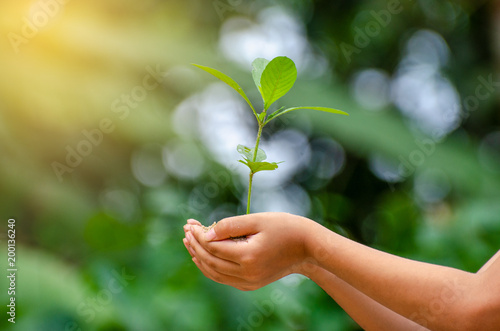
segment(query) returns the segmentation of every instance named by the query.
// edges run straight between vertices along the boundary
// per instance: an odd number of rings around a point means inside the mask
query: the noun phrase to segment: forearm
[[[316,223],[309,225],[310,231],[306,237],[306,249],[317,265],[334,274],[353,287],[393,311],[405,317],[413,320],[433,330],[458,330],[464,327],[466,304],[472,300],[470,288],[474,282],[473,274],[454,269],[409,260],[375,250],[352,241],[332,232]]]
[[[367,296],[333,274],[318,266],[314,265],[308,265],[304,267],[304,274],[312,280],[326,292],[365,330],[369,331],[378,330],[382,331],[393,330],[423,331],[428,329],[396,313]]]
[[[498,330],[500,326],[500,259],[494,258],[477,275],[455,269],[409,260],[379,251],[352,241],[337,234],[306,218],[284,213],[260,213],[225,219],[220,221],[215,228],[204,234],[200,227],[191,225],[187,239],[194,261],[207,276],[221,283],[230,284],[240,289],[251,290],[257,289],[291,272],[308,262],[318,266],[335,275],[354,289],[398,314],[432,330]],[[345,293],[339,300],[350,302],[346,287],[341,286],[340,292]],[[244,243],[226,239],[246,235]],[[352,313],[360,314],[354,304],[347,304]],[[365,307],[363,311],[373,309],[374,305]],[[330,292],[335,295],[334,287]],[[360,300],[367,305],[368,301]]]

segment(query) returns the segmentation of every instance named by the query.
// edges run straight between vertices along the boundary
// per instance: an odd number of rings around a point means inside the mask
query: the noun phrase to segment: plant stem
[[[253,158],[252,161],[255,162],[256,160],[258,149],[264,124],[259,122],[259,127],[256,142],[254,150]]]
[[[258,150],[262,132],[263,128],[265,124],[264,122],[259,121],[259,125],[257,137],[252,161],[255,162],[256,160]],[[250,172],[249,177],[248,197],[247,200],[247,214],[249,214],[250,213],[251,195],[253,179],[254,172]]]
[[[246,214],[249,214],[250,212],[251,195],[252,187],[253,177],[254,173],[251,172],[249,176],[249,184],[248,191],[247,206],[247,210]]]

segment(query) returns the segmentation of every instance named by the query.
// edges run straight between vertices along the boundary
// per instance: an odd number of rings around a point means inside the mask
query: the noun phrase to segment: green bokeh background
[[[67,1],[3,1],[0,20],[0,194],[1,273],[7,275],[7,219],[16,219],[16,325],[6,321],[7,283],[5,275],[0,283],[1,330],[359,330],[358,326],[316,284],[299,276],[290,277],[253,292],[244,292],[207,280],[196,268],[184,248],[182,226],[190,216],[208,224],[223,217],[244,212],[246,183],[239,174],[245,170],[220,145],[238,145],[231,122],[254,129],[250,109],[237,101],[238,95],[189,63],[198,63],[220,69],[236,79],[257,105],[260,101],[249,73],[252,56],[289,56],[298,64],[299,78],[291,93],[280,100],[280,105],[310,105],[335,107],[350,112],[350,118],[309,111],[298,112],[268,129],[264,137],[290,137],[290,146],[305,146],[304,162],[270,188],[262,184],[268,177],[261,177],[254,195],[277,198],[255,204],[253,211],[276,210],[297,211],[356,241],[402,256],[474,272],[500,248],[500,117],[498,87],[494,84],[477,91],[483,80],[497,81],[500,56],[500,7],[497,1],[242,1],[179,1],[149,0]],[[434,74],[404,89],[408,100],[397,99],[398,81],[416,63]],[[448,112],[445,106],[458,112],[456,125],[436,134],[425,120],[438,113],[438,124]],[[206,120],[197,112],[206,102],[219,122]],[[87,155],[72,159],[74,167],[67,164],[69,151],[79,149]],[[383,23],[375,18],[394,7],[399,9]],[[380,73],[376,82],[358,78],[365,72]],[[236,123],[221,109],[235,107]],[[95,133],[104,119],[109,133]],[[225,139],[211,141],[203,131]],[[57,174],[55,163],[69,167]],[[230,125],[209,127],[226,119]],[[144,78],[157,71],[157,81]],[[322,176],[336,165],[339,171]]]

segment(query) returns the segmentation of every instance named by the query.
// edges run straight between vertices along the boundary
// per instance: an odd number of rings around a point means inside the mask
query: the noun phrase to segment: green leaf
[[[250,169],[254,174],[260,171],[272,171],[278,169],[278,164],[275,162],[269,163],[271,162],[248,162],[248,165]]]
[[[239,152],[244,158],[248,160],[252,160],[253,156],[252,149],[243,145],[239,144],[237,147],[238,154]]]
[[[250,163],[253,159],[254,152],[255,148],[250,148],[240,144],[240,145],[237,146],[237,151]],[[257,152],[256,161],[256,162],[260,162],[266,159],[267,157],[266,153],[261,149],[259,148]]]
[[[275,112],[269,116],[266,122],[266,124],[271,120],[286,113],[296,110],[303,109],[319,110],[320,111],[336,114],[346,115],[349,116],[349,114],[343,111],[331,108],[325,107],[304,106],[299,106],[301,107],[294,107],[286,109],[278,113],[277,113],[279,110]]]
[[[255,174],[256,173],[262,171],[272,171],[278,169],[278,164],[282,162],[275,163],[277,162],[260,162],[244,161],[240,160],[238,161],[246,165],[250,168],[251,173]]]
[[[262,94],[264,102],[264,109],[267,110],[271,104],[286,94],[293,86],[297,77],[297,71],[294,62],[286,57],[283,56],[275,58],[269,62],[262,73],[260,84],[261,84]]]
[[[259,114],[259,121],[262,122],[265,120],[266,116],[266,111],[263,111],[263,112]]]
[[[196,64],[191,64],[211,74],[219,79],[224,82],[239,93],[245,100],[251,108],[254,113],[256,117],[258,116],[252,104],[248,98],[245,93],[239,85],[239,84],[235,82],[232,78],[221,72],[215,69],[208,67]]]
[[[280,113],[285,107],[284,106],[280,108],[269,115],[267,120],[266,123],[268,122]]]
[[[256,86],[261,94],[262,95],[261,83],[261,79],[262,73],[267,65],[270,61],[266,59],[262,58],[257,58],[253,61],[252,66],[252,75]]]

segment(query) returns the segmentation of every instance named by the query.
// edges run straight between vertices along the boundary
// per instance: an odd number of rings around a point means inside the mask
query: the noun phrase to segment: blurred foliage
[[[500,57],[497,3],[490,1],[400,1],[401,11],[390,16],[390,22],[369,38],[369,43],[347,57],[341,43],[356,46],[356,32],[377,21],[373,13],[389,10],[391,1],[172,1],[39,1],[2,2],[0,54],[0,205],[2,245],[5,249],[7,218],[16,218],[18,278],[16,291],[17,315],[15,326],[0,318],[0,330],[357,330],[358,326],[316,285],[300,276],[288,277],[255,292],[242,292],[207,280],[192,263],[182,244],[182,224],[191,216],[207,224],[227,216],[244,213],[245,181],[239,180],[238,165],[224,162],[213,142],[201,134],[203,128],[215,135],[223,129],[209,126],[211,118],[221,115],[225,100],[232,102],[231,94],[188,66],[193,62],[221,68],[245,88],[253,85],[248,73],[251,60],[244,65],[234,60],[224,44],[239,54],[288,55],[301,64],[293,95],[285,96],[284,104],[331,106],[350,112],[348,120],[305,111],[269,128],[263,137],[306,137],[305,164],[295,167],[290,179],[276,184],[283,200],[298,201],[304,214],[332,229],[361,242],[398,255],[475,272],[499,248],[500,238],[500,130],[498,86],[472,112],[465,112],[467,96],[476,96],[481,77],[498,81],[495,67]],[[437,139],[420,129],[393,98],[394,88],[388,94],[390,100],[374,111],[369,109],[377,98],[363,102],[355,92],[355,76],[369,68],[384,72],[394,85],[402,67],[408,41],[419,31],[431,31],[446,48],[449,60],[440,63],[440,76],[457,93],[462,111],[459,124]],[[432,150],[419,165],[401,172],[402,159],[409,161],[421,141],[433,138]],[[377,156],[396,163],[399,180],[384,179],[375,170]],[[265,21],[265,14],[274,13],[266,22],[276,26],[255,28],[245,45],[241,38],[223,39]],[[211,117],[204,117],[192,109],[210,103]],[[234,132],[229,130],[221,135],[235,150]],[[432,43],[421,45],[431,58],[439,47]],[[232,111],[252,114],[245,106],[231,103]],[[295,33],[304,39],[290,40],[284,33]],[[428,90],[425,82],[409,94]],[[1,289],[1,302],[8,302],[7,292]],[[258,40],[259,34],[272,38],[266,41]],[[260,192],[273,191],[261,184]],[[0,286],[7,289],[5,276]],[[6,257],[0,264],[6,270]],[[238,119],[247,124],[245,115]]]

